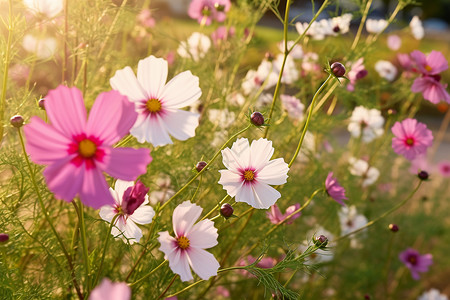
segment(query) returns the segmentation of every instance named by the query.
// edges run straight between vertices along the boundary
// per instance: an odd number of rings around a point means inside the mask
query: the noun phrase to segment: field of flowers
[[[427,35],[417,15],[404,22],[398,16],[415,5],[413,0],[399,0],[385,19],[372,19],[373,0],[344,2],[325,0],[312,9],[313,18],[307,23],[290,18],[291,0],[282,5],[276,0],[192,0],[181,15],[169,14],[159,1],[139,0],[0,0],[0,81],[0,299],[397,299],[444,300],[450,295],[450,218],[450,142],[449,47],[448,42]],[[256,25],[263,17],[271,20],[280,30]]]

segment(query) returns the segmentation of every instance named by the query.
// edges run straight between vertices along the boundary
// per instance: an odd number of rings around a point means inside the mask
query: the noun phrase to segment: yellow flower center
[[[97,148],[95,144],[95,143],[88,139],[83,139],[79,144],[78,151],[81,156],[85,158],[90,158],[95,155]]]
[[[190,242],[189,239],[184,236],[182,236],[177,238],[177,242],[179,247],[184,250],[185,249],[189,247],[190,246]]]
[[[412,145],[414,144],[414,140],[412,138],[408,138],[406,141],[406,144],[411,146]]]
[[[246,170],[244,173],[244,179],[248,181],[250,181],[254,180],[255,175],[254,172],[250,170]]]
[[[426,65],[425,68],[429,73],[432,69],[432,67],[428,65]]]
[[[153,99],[149,99],[146,103],[146,106],[149,112],[154,113],[156,113],[160,111],[162,107],[161,104],[161,103],[158,99],[152,98]]]

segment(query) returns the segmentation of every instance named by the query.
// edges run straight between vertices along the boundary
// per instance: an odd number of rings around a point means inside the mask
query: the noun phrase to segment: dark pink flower
[[[444,177],[450,177],[450,161],[442,161],[438,163],[438,167],[440,174]]]
[[[335,177],[333,177],[333,172],[329,172],[326,179],[325,184],[327,194],[337,202],[343,206],[347,205],[341,200],[345,200],[349,199],[345,196],[345,190],[339,183]]]
[[[407,71],[411,71],[413,66],[413,62],[410,57],[409,54],[399,53],[397,55],[397,59],[401,67]]]
[[[207,25],[207,26],[211,24],[213,19],[219,22],[223,22],[226,18],[226,14],[229,10],[231,6],[230,0],[192,0],[189,7],[188,12],[188,16],[198,21],[199,24]]]
[[[426,153],[427,148],[432,145],[433,137],[432,132],[427,128],[425,124],[418,122],[414,119],[408,118],[400,122],[396,122],[391,129],[392,133],[396,136],[392,140],[392,148],[397,154],[402,155],[409,160],[411,160],[420,155]]]
[[[105,278],[95,289],[93,289],[90,295],[89,300],[103,300],[107,299],[116,300],[127,300],[131,299],[131,290],[129,286],[124,282],[113,283],[109,279]]]
[[[132,215],[136,209],[142,205],[145,200],[147,194],[149,190],[140,180],[138,180],[135,185],[132,186],[126,189],[123,195],[122,202],[122,207],[125,214]]]
[[[416,280],[420,279],[419,273],[423,272],[427,272],[429,268],[433,263],[432,256],[431,254],[427,254],[421,255],[415,249],[409,248],[404,251],[400,253],[399,258],[410,270],[413,278]]]
[[[225,41],[229,38],[234,36],[235,34],[235,28],[233,27],[228,28],[225,26],[219,26],[211,35],[211,37],[215,45],[217,45],[221,42],[219,41]]]
[[[448,68],[448,63],[442,53],[438,51],[431,51],[431,53],[426,56],[425,54],[417,50],[416,50],[411,53],[411,58],[415,61],[417,69],[424,75],[435,75],[440,73]]]
[[[439,103],[441,100],[450,103],[450,95],[446,90],[447,84],[440,84],[440,75],[434,75],[430,76],[425,76],[416,78],[410,90],[415,93],[422,92],[424,99],[425,99],[435,104]]]
[[[45,107],[51,125],[46,123],[38,117],[33,117],[28,125],[24,128],[26,139],[26,149],[33,162],[47,166],[43,173],[50,191],[54,193],[55,197],[70,202],[78,194],[83,203],[95,209],[105,205],[111,205],[115,203],[109,191],[109,187],[104,177],[103,171],[114,177],[125,180],[134,180],[140,175],[146,173],[146,167],[152,160],[149,149],[116,148],[112,146],[129,132],[137,117],[133,103],[129,102],[127,98],[116,91],[101,93],[97,98],[92,108],[88,119],[81,91],[74,87],[59,86],[58,88],[49,92],[46,98]]]
[[[347,86],[347,90],[354,92],[354,87],[357,81],[367,76],[368,73],[364,65],[364,58],[360,58],[355,62],[350,65],[351,67],[350,71],[347,74],[347,76],[350,81],[350,82]]]
[[[301,207],[299,203],[296,204],[288,207],[286,210],[285,214],[282,214],[279,208],[276,204],[272,205],[269,211],[266,212],[268,218],[269,218],[270,222],[274,224],[278,224],[283,221],[289,216]],[[294,220],[301,216],[301,212],[299,212],[295,214],[285,223],[289,224],[292,224]]]

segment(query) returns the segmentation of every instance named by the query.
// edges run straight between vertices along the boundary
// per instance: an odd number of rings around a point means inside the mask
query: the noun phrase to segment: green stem
[[[163,297],[167,292],[174,282],[178,276],[178,274],[175,274],[172,279],[168,285],[164,290],[158,297],[157,299],[162,299]]]
[[[221,207],[221,205],[231,196],[227,195],[217,204],[216,205],[213,209],[212,209],[203,217],[202,218],[200,221],[204,220],[205,219],[211,215],[216,209]]]
[[[87,242],[86,233],[86,228],[84,216],[84,207],[80,200],[78,207],[79,211],[79,218],[80,232],[81,240],[83,251],[84,265],[85,271],[86,297],[88,297],[90,292],[91,287],[90,282],[90,273],[89,258]]]
[[[359,41],[362,31],[363,28],[368,15],[369,10],[372,3],[372,0],[368,0],[359,26],[358,29],[357,33],[351,47],[352,52],[356,47]]]
[[[164,261],[151,271],[145,275],[141,278],[134,282],[129,284],[130,287],[135,285],[141,282],[150,276],[159,269],[163,266],[169,261],[165,260]]]

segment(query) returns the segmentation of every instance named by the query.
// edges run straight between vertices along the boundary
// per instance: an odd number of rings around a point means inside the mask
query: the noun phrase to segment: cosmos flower
[[[45,60],[53,56],[56,51],[57,46],[57,42],[55,38],[51,37],[36,37],[30,34],[26,34],[23,39],[22,44],[23,48],[27,51],[35,54],[37,58]]]
[[[373,166],[369,166],[369,165],[366,161],[352,157],[349,160],[350,167],[349,170],[352,175],[362,177],[363,181],[362,182],[362,186],[365,187],[369,186],[376,182],[380,174],[379,170]]]
[[[213,41],[215,45],[219,45],[221,41],[225,41],[235,36],[235,31],[236,33],[235,27],[229,27],[229,28],[225,26],[220,26],[212,33],[211,34],[211,38]]]
[[[273,70],[273,63],[268,61],[267,59],[263,59],[255,72],[255,70],[249,70],[247,73],[245,78],[242,83],[242,87],[244,95],[248,95],[257,91],[264,83],[264,89],[268,89],[274,86],[278,80],[278,76]]]
[[[432,146],[433,137],[432,132],[427,128],[425,124],[418,122],[414,119],[408,118],[400,122],[396,122],[391,130],[395,137],[392,140],[392,148],[397,154],[402,155],[409,160],[411,160],[418,156],[426,153],[428,147]]]
[[[254,140],[250,146],[247,138],[239,138],[233,145],[231,149],[227,148],[222,150],[223,162],[227,170],[220,170],[221,176],[219,182],[231,197],[235,197],[236,202],[245,202],[255,208],[262,209],[266,209],[273,205],[282,195],[269,185],[280,185],[286,183],[287,175],[289,168],[282,158],[271,160],[274,150],[272,146],[272,142],[262,138]]]
[[[340,211],[338,213],[339,218],[341,227],[341,235],[345,235],[356,230],[361,228],[366,225],[368,221],[366,217],[363,215],[357,213],[356,207],[353,205],[349,207],[342,207]]]
[[[368,143],[372,141],[376,138],[380,136],[384,133],[383,124],[384,126],[384,119],[381,115],[380,111],[376,109],[368,109],[362,106],[357,106],[353,111],[349,121],[348,130],[355,139],[361,137],[363,142]]]
[[[438,163],[438,169],[440,173],[443,177],[450,177],[450,161],[447,161],[445,160]]]
[[[401,38],[397,35],[393,34],[395,35],[389,35],[387,39],[387,44],[390,50],[396,51],[399,49],[400,49],[402,42]]]
[[[429,267],[433,264],[433,259],[431,254],[420,255],[420,253],[415,250],[411,248],[409,248],[399,254],[399,259],[410,269],[413,279],[417,280],[421,279],[419,273],[428,272]]]
[[[193,279],[189,265],[201,279],[206,280],[213,276],[217,275],[217,271],[220,266],[218,262],[212,254],[204,250],[213,247],[218,244],[217,239],[218,237],[217,230],[214,226],[214,222],[208,219],[203,220],[194,225],[195,221],[199,218],[203,209],[199,206],[188,201],[184,201],[174,209],[172,221],[175,237],[170,236],[168,231],[160,232],[158,239],[161,245],[160,249],[165,255],[165,259],[169,260],[169,266],[173,272],[179,275],[182,281],[188,281]]]
[[[230,10],[231,4],[230,0],[192,0],[189,6],[188,13],[189,17],[198,21],[199,24],[206,25],[210,25],[214,19],[218,22],[223,22],[226,18],[226,13]]]
[[[337,17],[333,17],[331,20],[333,35],[342,34],[349,32],[350,27],[350,23],[352,19],[352,14],[348,13],[342,15]]]
[[[156,22],[152,15],[152,13],[150,9],[147,8],[142,10],[141,11],[137,16],[136,18],[139,23],[143,26],[147,28],[153,28],[156,24]]]
[[[295,205],[290,206],[286,209],[285,214],[282,214],[277,204],[272,205],[269,211],[266,212],[267,217],[269,218],[270,222],[274,224],[278,224],[283,221],[294,212],[300,208],[300,204],[296,203]],[[286,224],[292,224],[294,220],[301,216],[301,212],[299,212],[295,214],[287,221],[286,220]]]
[[[93,289],[89,297],[89,300],[103,300],[107,299],[114,300],[127,300],[131,299],[131,288],[124,282],[119,282],[115,283],[111,282],[108,278],[104,278],[101,283]]]
[[[416,40],[421,40],[424,36],[425,32],[421,21],[418,16],[414,16],[410,22],[410,24],[409,24],[412,34]]]
[[[116,148],[112,146],[129,132],[137,117],[132,104],[126,98],[115,91],[101,93],[97,98],[90,112],[89,119],[86,121],[86,110],[80,89],[61,86],[49,92],[45,99],[45,107],[51,125],[46,123],[38,117],[33,117],[28,125],[25,125],[26,147],[27,152],[35,163],[47,165],[43,173],[50,191],[54,193],[55,197],[70,202],[78,194],[83,203],[95,209],[115,203],[108,189],[110,189],[103,175],[104,171],[113,177],[125,180],[134,180],[140,175],[146,173],[148,164],[152,161],[149,149]]]
[[[117,180],[114,189],[110,188],[110,192],[114,199],[114,205],[103,206],[100,211],[100,217],[104,220],[110,223],[116,214],[120,214],[116,220],[112,229],[111,234],[117,238],[121,238],[125,242],[129,241],[131,245],[135,242],[139,242],[142,236],[142,231],[135,223],[143,225],[151,223],[155,213],[152,207],[147,205],[149,202],[147,194],[149,190],[138,180],[135,185],[134,181],[129,182],[120,180]]]
[[[446,90],[447,84],[440,83],[441,76],[437,75],[433,75],[429,76],[425,76],[416,78],[411,87],[411,91],[415,93],[421,93],[424,98],[432,103],[437,104],[441,101],[446,101],[444,102],[450,103],[450,94]]]
[[[385,79],[390,82],[394,81],[397,75],[397,69],[391,62],[383,60],[378,60],[375,65],[375,69],[381,77]]]
[[[281,80],[282,83],[287,84],[293,84],[299,77],[299,72],[296,67],[295,62],[292,56],[287,56],[286,59]],[[277,77],[281,70],[284,55],[282,54],[278,54],[280,55],[277,55],[273,62],[273,72],[275,76],[276,77]]]
[[[305,107],[303,103],[297,98],[293,96],[281,94],[280,97],[283,108],[287,111],[288,115],[292,120],[300,122],[303,121],[304,117],[304,113]]]
[[[361,58],[356,61],[352,63],[349,63],[350,69],[350,70],[347,74],[347,76],[350,81],[350,82],[347,86],[347,90],[352,91],[353,93],[355,85],[357,81],[367,76],[368,73],[364,65],[364,58]]]
[[[310,36],[315,40],[323,40],[325,37],[325,33],[324,29],[320,23],[316,21],[314,21],[311,25],[306,34],[306,35]],[[307,28],[309,24],[310,23],[306,23],[296,22],[295,25],[297,32],[301,35],[304,33]]]
[[[448,63],[444,56],[441,52],[432,50],[428,55],[426,55],[420,51],[416,50],[410,54],[412,59],[416,64],[417,69],[424,75],[436,75],[448,69]]]
[[[63,9],[64,0],[23,0],[24,5],[34,14],[43,14],[47,16],[48,18],[52,18],[59,14]]]
[[[188,70],[177,75],[166,84],[168,69],[167,61],[161,58],[151,56],[139,61],[137,73],[137,79],[130,67],[126,67],[122,70],[118,70],[110,80],[111,86],[122,94],[127,96],[130,101],[134,103],[138,117],[133,127],[130,132],[140,143],[148,142],[156,146],[161,146],[173,143],[169,134],[175,138],[184,141],[191,137],[195,136],[195,130],[198,125],[199,114],[179,109],[187,106],[192,105],[198,100],[201,95],[201,90],[199,86],[199,79]]]
[[[441,294],[439,290],[433,288],[425,292],[416,299],[419,300],[448,300],[448,299],[447,295],[443,294]]]
[[[191,59],[197,62],[205,56],[211,46],[211,41],[209,37],[204,34],[198,32],[194,32],[186,41],[182,41],[177,49],[177,53],[182,57]]]
[[[373,19],[367,19],[366,24],[366,28],[367,32],[375,34],[377,34],[385,30],[388,25],[388,23],[386,20],[382,19],[377,20]]]
[[[339,183],[335,177],[333,177],[333,172],[329,172],[326,179],[325,183],[326,193],[337,202],[345,207],[345,203],[341,200],[345,200],[349,199],[345,196],[345,190]]]

